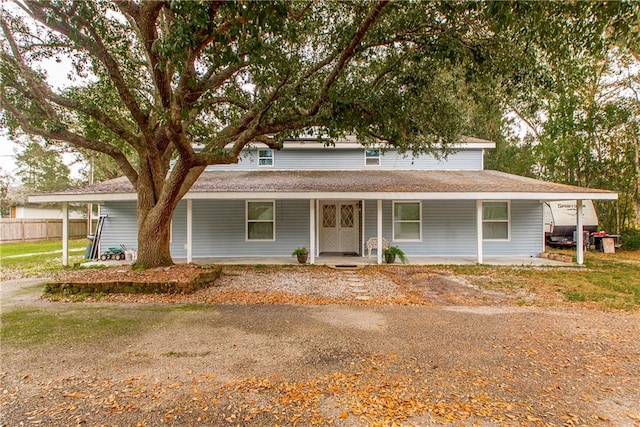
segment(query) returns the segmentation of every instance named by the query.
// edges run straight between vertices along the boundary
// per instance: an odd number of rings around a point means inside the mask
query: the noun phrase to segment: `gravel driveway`
[[[360,273],[332,272],[293,280],[323,296],[326,288],[337,276],[344,289],[326,298],[350,299],[354,305],[252,304],[186,304],[194,301],[149,301],[145,303],[117,300],[79,303],[51,302],[37,298],[38,287],[2,284],[3,335],[0,376],[2,425],[249,425],[425,425],[590,425],[640,426],[640,314],[572,308],[517,307],[509,304],[512,296],[486,292],[435,273],[410,289],[381,276],[360,278]],[[212,295],[226,288],[263,290],[264,286],[292,279],[244,271],[227,274],[220,288],[203,291]],[[392,293],[419,292],[428,304],[408,306],[376,304],[376,279]],[[49,341],[37,328],[45,328],[60,339]],[[465,292],[469,304],[456,303]],[[364,287],[368,292],[353,292]]]

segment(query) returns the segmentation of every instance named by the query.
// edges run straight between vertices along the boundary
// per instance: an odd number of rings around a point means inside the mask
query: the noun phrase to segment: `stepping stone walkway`
[[[346,279],[350,286],[350,290],[354,295],[354,299],[361,301],[371,300],[370,292],[367,285],[359,275],[354,271],[345,271]]]

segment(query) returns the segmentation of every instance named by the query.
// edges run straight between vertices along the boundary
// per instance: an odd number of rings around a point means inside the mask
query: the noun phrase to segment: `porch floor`
[[[194,258],[194,262],[200,264],[226,264],[245,265],[249,264],[264,265],[276,265],[297,264],[296,258],[290,257],[273,257],[219,258]],[[491,265],[520,266],[574,266],[576,263],[568,263],[536,257],[484,257],[484,264]],[[315,265],[342,266],[354,266],[376,265],[377,261],[375,255],[370,258],[358,256],[320,256],[315,258]],[[473,265],[477,264],[475,257],[407,257],[409,265]],[[176,258],[175,261],[181,263],[187,262],[185,258]],[[397,259],[395,265],[402,265]]]

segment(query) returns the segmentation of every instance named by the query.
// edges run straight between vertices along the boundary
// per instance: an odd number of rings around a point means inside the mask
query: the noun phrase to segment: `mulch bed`
[[[96,293],[162,293],[179,294],[190,293],[210,285],[220,276],[222,270],[220,266],[209,267],[192,264],[178,264],[173,266],[136,271],[129,266],[120,266],[102,269],[87,269],[65,272],[54,281],[46,284],[46,292],[54,294],[58,293],[69,294]]]
[[[324,305],[486,305],[508,304],[520,296],[484,289],[448,272],[432,268],[405,266],[400,267],[374,266],[352,270],[342,270],[319,265],[261,266],[201,266],[193,264],[178,264],[170,267],[133,271],[130,266],[116,266],[107,268],[64,271],[47,288],[49,298],[57,301],[134,303],[145,304],[212,304],[271,305],[275,304]],[[354,288],[365,288],[355,293]]]

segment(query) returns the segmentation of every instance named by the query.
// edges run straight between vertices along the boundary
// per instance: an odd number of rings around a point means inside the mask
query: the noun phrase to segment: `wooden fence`
[[[12,219],[2,218],[0,221],[0,242],[27,241],[45,240],[58,239],[62,239],[62,219]],[[83,219],[69,219],[69,239],[87,237],[87,221]]]

